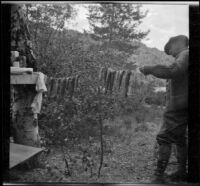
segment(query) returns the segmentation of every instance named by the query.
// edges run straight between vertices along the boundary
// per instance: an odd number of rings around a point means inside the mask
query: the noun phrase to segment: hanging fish
[[[117,72],[116,85],[116,90],[119,91],[120,85],[120,78],[121,72],[119,71]]]
[[[131,72],[129,69],[126,73],[125,79],[125,83],[123,95],[125,97],[127,97],[127,95],[129,83]]]
[[[109,87],[111,79],[111,69],[108,69],[106,80],[105,91],[106,94],[109,89]]]
[[[62,83],[63,78],[60,78],[58,79],[58,83],[57,96],[55,97],[59,98],[60,96]]]
[[[124,97],[126,97],[127,91],[127,84],[129,80],[130,76],[129,78],[130,74],[129,76],[130,72],[131,71],[125,71],[122,81],[120,91],[120,95]]]
[[[54,84],[53,84],[51,97],[54,98],[57,96],[58,84],[58,79],[55,78],[54,80]]]
[[[76,77],[73,77],[72,80],[72,93],[76,92],[75,91],[75,89]]]
[[[139,89],[138,82],[138,78],[137,80],[138,73],[135,74],[134,83],[134,88],[137,93],[138,87]]]
[[[107,93],[108,85],[108,77],[110,73],[109,69],[107,69],[105,80],[105,93]],[[104,75],[105,75],[105,74],[104,73]]]
[[[61,86],[61,83],[62,79],[60,78],[58,78],[58,85],[56,94],[56,98],[59,98]]]
[[[70,92],[70,97],[72,97],[74,92],[75,82],[75,77],[72,77],[70,83],[70,90],[69,94]]]
[[[110,90],[112,93],[113,90],[115,77],[116,75],[116,71],[113,71],[112,74],[111,79]]]
[[[112,82],[113,70],[111,69],[109,69],[110,73],[110,77],[108,83],[108,89],[111,93],[111,86]]]
[[[69,95],[71,88],[71,77],[69,77],[67,83],[67,94]]]
[[[137,75],[137,84],[138,92],[141,93],[142,89],[142,78],[143,78],[139,72]]]
[[[51,99],[53,96],[53,90],[55,85],[55,81],[57,81],[53,78],[51,78],[50,85],[50,90],[49,95]]]
[[[114,79],[113,87],[113,91],[116,91],[118,86],[118,79],[119,71],[116,71]]]
[[[123,70],[120,71],[119,84],[119,90],[120,90],[122,83],[123,77],[125,73],[125,71]]]
[[[134,93],[134,77],[135,79],[134,75],[134,71],[132,69],[131,73],[129,83],[127,95],[130,96],[132,96]]]
[[[60,96],[62,98],[64,98],[66,90],[66,84],[67,82],[66,78],[63,78],[61,89]]]
[[[106,67],[103,72],[103,82],[106,87],[106,80],[108,72],[108,69]]]
[[[69,97],[69,95],[71,88],[71,77],[68,77],[67,82],[67,94]]]
[[[75,89],[77,89],[79,85],[79,79],[80,75],[76,75],[75,80]]]
[[[69,89],[69,94],[71,98],[73,95],[74,89],[75,79],[76,78],[72,77],[71,77],[70,82],[69,86],[70,84]]]
[[[110,74],[108,83],[107,88],[109,92],[110,90],[112,78],[112,70],[110,68]]]
[[[45,84],[46,84],[47,90],[47,95],[51,94],[50,93],[51,85],[51,80],[52,78],[51,77],[47,77]]]
[[[108,78],[110,75],[111,69],[109,68],[107,69],[106,82],[108,82]]]
[[[103,79],[103,77],[105,69],[106,68],[102,67],[101,68],[99,72],[99,80],[102,81]]]
[[[120,95],[123,95],[125,84],[126,74],[126,70],[123,76],[120,76],[120,79],[122,77],[121,83],[120,86]]]

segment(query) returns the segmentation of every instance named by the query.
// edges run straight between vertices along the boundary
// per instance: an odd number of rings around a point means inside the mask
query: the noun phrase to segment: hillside
[[[128,42],[119,41],[115,40],[110,44],[107,43],[109,42],[100,42],[98,39],[94,38],[93,34],[86,33],[86,32],[82,34],[82,33],[79,32],[80,36],[81,35],[83,36],[81,37],[84,41],[88,40],[93,43],[99,44],[101,43],[104,48],[106,45],[112,48],[127,52],[131,54],[132,52],[132,54],[129,60],[133,62],[135,62],[136,61],[138,65],[145,65],[150,64],[148,65],[161,64],[170,64],[173,60],[173,58],[165,54],[164,51],[160,51],[159,49],[155,48],[151,48],[147,46],[143,43],[138,41]],[[71,30],[67,33],[69,33],[73,35],[79,33],[76,31]]]
[[[146,46],[145,44],[141,43],[137,43],[135,44],[139,46],[134,53],[135,54],[132,54],[128,60],[128,62],[133,62],[139,66],[148,65],[164,64],[168,65],[168,64],[172,63],[173,59],[173,58],[167,55],[162,51],[161,51],[156,48],[151,48]]]
[[[122,66],[120,68],[132,70],[136,69],[137,66],[149,65],[164,64],[168,65],[173,62],[173,58],[172,57],[167,55],[162,51],[161,51],[156,48],[151,48],[142,43],[137,41],[129,42],[115,40],[110,43],[105,41],[104,42],[100,41],[99,40],[94,38],[92,34],[85,33],[81,33],[76,31],[71,30],[66,32],[68,36],[68,38],[70,34],[72,36],[70,37],[79,36],[79,40],[83,45],[83,46],[86,50],[89,48],[93,47],[97,47],[100,53],[101,52],[110,49],[116,52],[116,54],[123,53],[123,54],[127,54],[129,57],[124,61]],[[165,80],[159,79],[152,76],[148,76],[148,81],[152,81],[155,86],[165,86]]]

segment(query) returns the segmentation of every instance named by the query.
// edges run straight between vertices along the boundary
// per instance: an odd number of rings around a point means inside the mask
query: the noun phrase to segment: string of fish
[[[46,81],[47,91],[48,89],[47,95],[49,98],[56,99],[63,98],[66,94],[70,97],[72,97],[76,89],[78,88],[79,84],[79,75],[78,75],[71,77],[57,78],[51,77],[47,77]]]
[[[134,70],[114,70],[110,68],[106,68],[102,67],[99,72],[99,79],[102,83],[103,82],[105,94],[110,93],[110,94],[114,92],[114,91],[118,93],[123,97],[132,96],[135,94],[142,93],[140,94],[145,93],[148,91],[147,88],[147,82],[145,78],[142,74],[138,73]]]

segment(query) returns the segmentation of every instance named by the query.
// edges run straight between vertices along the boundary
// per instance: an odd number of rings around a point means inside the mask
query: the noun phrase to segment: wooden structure
[[[10,84],[13,85],[21,85],[19,84],[23,85],[21,84],[27,85],[36,84],[37,78],[38,78],[38,74],[36,74],[33,72],[32,74],[28,74],[14,75],[11,74]]]
[[[28,160],[33,156],[43,151],[42,150],[41,148],[37,148],[23,145],[20,144],[10,143],[10,153],[9,160],[10,158],[9,164],[9,168],[12,168],[21,163],[23,163]]]

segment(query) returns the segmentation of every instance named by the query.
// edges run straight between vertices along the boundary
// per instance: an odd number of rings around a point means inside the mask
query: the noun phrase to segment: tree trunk
[[[14,85],[14,102],[12,106],[12,122],[13,126],[12,127],[14,130],[14,142],[20,144],[37,147],[40,147],[40,140],[38,124],[38,120],[34,119],[34,115],[32,111],[30,106],[36,94],[35,87],[35,85]]]

